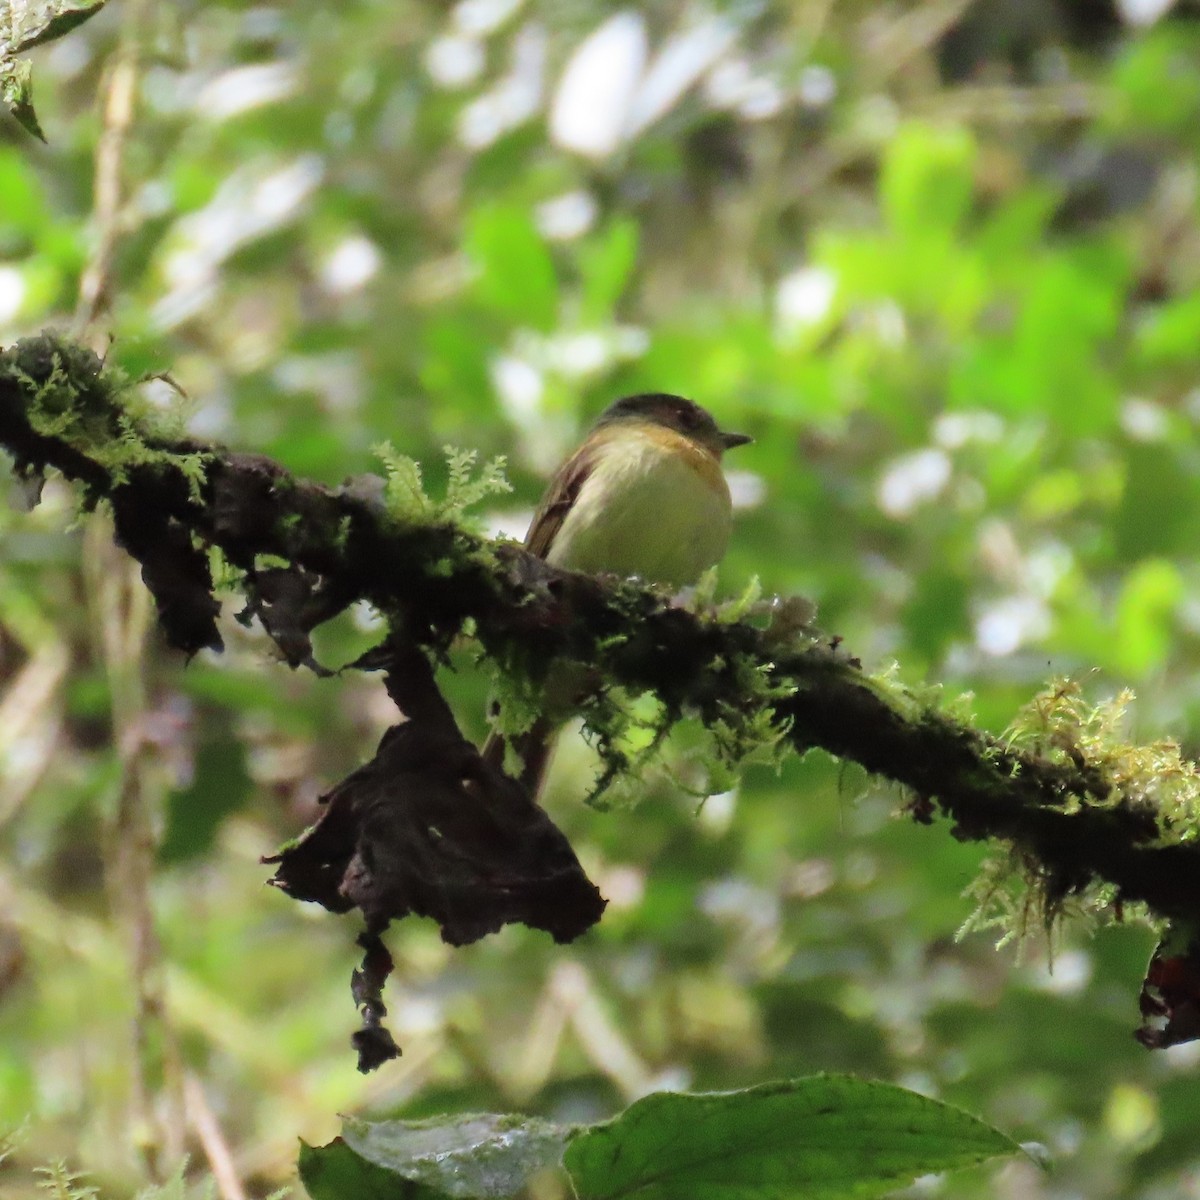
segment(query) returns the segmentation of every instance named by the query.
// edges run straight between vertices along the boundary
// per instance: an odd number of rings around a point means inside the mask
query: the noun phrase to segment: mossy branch
[[[837,643],[818,640],[788,617],[788,605],[750,604],[737,620],[704,602],[692,609],[650,587],[557,571],[513,545],[489,543],[443,517],[401,520],[384,504],[381,488],[358,481],[334,489],[297,479],[271,460],[156,434],[132,413],[121,386],[90,353],[48,335],[24,341],[0,355],[0,439],[24,476],[55,468],[82,486],[86,503],[110,502],[120,543],[140,561],[169,640],[186,653],[220,645],[207,551],[215,546],[243,575],[250,604],[293,664],[309,661],[308,632],[356,600],[372,603],[409,640],[437,656],[468,626],[488,656],[536,676],[560,657],[591,665],[605,683],[656,694],[670,720],[692,713],[738,750],[738,736],[768,727],[798,753],[817,747],[908,788],[912,817],[926,825],[944,815],[959,839],[998,843],[1014,855],[1051,916],[1073,897],[1099,898],[1118,914],[1123,904],[1140,901],[1157,917],[1200,920],[1200,852],[1188,804],[1162,805],[1154,772],[1170,758],[1129,748],[1097,748],[1059,728],[1040,751],[989,735],[898,688],[871,680]]]

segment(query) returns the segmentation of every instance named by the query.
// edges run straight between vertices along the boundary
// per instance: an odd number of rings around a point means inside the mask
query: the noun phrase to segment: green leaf
[[[551,256],[530,215],[524,210],[514,207],[488,206],[473,213],[468,224],[466,248],[479,271],[476,287],[480,299],[499,314],[544,331],[552,330],[557,322],[558,288]]]
[[[473,417],[483,415],[472,410],[471,406],[490,401],[493,392],[488,370],[488,339],[480,334],[479,323],[458,315],[447,315],[434,318],[425,329],[420,376],[421,384],[441,402]]]
[[[1138,676],[1160,666],[1171,649],[1175,610],[1185,597],[1184,581],[1177,567],[1166,559],[1152,558],[1139,563],[1123,580],[1116,610],[1116,638],[1112,641],[1116,660],[1124,675]]]
[[[1190,553],[1195,541],[1195,511],[1200,492],[1197,457],[1185,447],[1162,443],[1145,444],[1135,443],[1127,450],[1127,472],[1125,488],[1113,522],[1116,553],[1127,562],[1137,562],[1151,555],[1174,557]]]
[[[925,1174],[963,1167],[1020,1150],[1012,1140],[963,1111],[894,1086],[845,1076],[824,1075],[764,1085],[738,1092],[693,1095],[661,1093],[645,1097],[609,1123],[577,1133],[569,1143],[564,1160],[580,1200],[610,1200],[637,1195],[641,1200],[713,1200],[735,1196],[742,1200],[830,1200],[878,1196]]]
[[[1118,129],[1163,130],[1187,137],[1195,133],[1195,114],[1200,103],[1200,78],[1194,68],[1200,45],[1200,32],[1182,22],[1164,23],[1138,38],[1130,38],[1118,54],[1113,71],[1109,119]]]
[[[932,661],[943,651],[952,638],[962,635],[968,627],[969,613],[969,591],[967,582],[959,574],[947,569],[935,568],[914,578],[915,590],[903,613],[903,623],[913,649]]]
[[[27,0],[0,0],[0,99],[23,128],[42,141],[46,140],[35,113],[32,101],[32,65],[27,61],[18,61],[15,56],[35,46],[58,39],[99,11],[107,0],[42,0],[38,3]]]
[[[48,238],[47,232],[50,216],[46,195],[27,155],[15,146],[0,147],[0,195],[5,198],[0,210],[0,256],[7,260],[24,257],[33,247],[37,238],[37,245],[44,245]]]
[[[1150,367],[1175,366],[1189,367],[1194,363],[1197,343],[1200,343],[1200,294],[1192,293],[1173,299],[1147,311],[1136,328],[1135,335],[1138,350],[1143,361]]]
[[[968,130],[961,128],[944,128],[913,122],[902,127],[890,142],[883,162],[880,189],[882,203],[889,225],[901,237],[914,237],[930,230],[947,230],[956,228],[971,207],[976,146]]]
[[[189,787],[168,794],[166,809],[166,831],[159,852],[160,862],[173,863],[196,857],[212,849],[221,824],[226,817],[242,808],[252,793],[253,787],[247,768],[245,746],[230,734],[202,744],[197,754],[193,779]]]
[[[395,1121],[371,1122],[345,1117],[342,1134],[345,1144],[366,1161],[414,1183],[454,1198],[499,1198],[515,1194],[535,1173],[559,1164],[568,1130],[536,1118],[487,1114],[468,1114],[419,1122]]]
[[[27,61],[0,60],[0,99],[23,128],[41,141],[46,141],[32,104],[32,65]]]
[[[312,1200],[443,1200],[446,1194],[401,1178],[393,1171],[373,1164],[355,1153],[340,1137],[326,1146],[314,1147],[301,1141],[298,1168],[301,1181]]]
[[[578,260],[582,286],[582,316],[585,321],[599,321],[609,317],[629,282],[637,262],[639,231],[636,221],[630,219],[614,220],[604,232],[579,246]]]
[[[42,0],[38,3],[27,0],[4,0],[0,5],[0,57],[10,57],[38,45],[58,39],[97,13],[107,0]]]

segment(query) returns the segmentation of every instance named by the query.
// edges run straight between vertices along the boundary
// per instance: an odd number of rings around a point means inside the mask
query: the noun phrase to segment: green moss
[[[177,470],[186,480],[193,500],[200,500],[209,456],[202,452],[179,453],[159,448],[177,434],[180,418],[166,415],[149,405],[123,373],[107,367],[87,349],[46,335],[20,343],[9,353],[5,371],[17,380],[27,396],[25,411],[32,429],[43,436],[58,438],[107,469],[114,486],[126,482],[132,468],[159,465]]]
[[[214,546],[207,546],[207,552],[209,568],[214,592],[230,593],[241,589],[245,579],[245,571],[231,564],[220,549]]]
[[[1124,735],[1134,694],[1126,689],[1097,703],[1088,702],[1078,682],[1063,678],[1052,683],[1019,712],[998,742],[999,748],[1021,752],[1073,770],[1089,780],[1089,787],[1064,794],[1057,808],[1068,815],[1125,808],[1150,820],[1157,835],[1145,844],[1163,846],[1191,844],[1200,836],[1200,772],[1173,741],[1164,740],[1144,745],[1131,744]],[[1074,882],[1064,893],[1063,881],[1022,848],[1010,845],[989,857],[967,894],[976,904],[960,933],[978,929],[999,929],[1001,943],[1026,937],[1031,931],[1044,931],[1050,938],[1061,919],[1071,913],[1100,923],[1148,917],[1142,907],[1122,904],[1113,886],[1098,879]]]

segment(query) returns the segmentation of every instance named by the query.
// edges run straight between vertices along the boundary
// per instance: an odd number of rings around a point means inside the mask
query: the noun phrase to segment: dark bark
[[[213,545],[244,572],[249,614],[257,614],[292,664],[311,663],[310,630],[358,599],[372,603],[407,644],[437,657],[470,621],[483,648],[506,666],[521,665],[535,675],[558,657],[589,664],[610,684],[656,692],[670,714],[695,713],[708,724],[748,721],[765,707],[798,753],[817,747],[909,788],[911,816],[924,824],[946,815],[957,838],[1005,844],[1042,889],[1048,911],[1094,885],[1110,885],[1114,907],[1138,900],[1159,916],[1187,922],[1200,918],[1200,846],[1163,843],[1168,824],[1139,790],[1122,793],[1099,765],[1072,746],[1045,756],[1016,751],[983,732],[876,686],[837,644],[789,634],[785,623],[756,619],[726,623],[634,582],[591,578],[554,569],[514,545],[492,545],[451,524],[397,520],[362,482],[333,489],[297,479],[265,458],[142,435],[146,455],[114,468],[111,444],[129,431],[115,390],[95,357],[49,336],[20,343],[0,357],[0,440],[25,476],[53,468],[81,484],[90,503],[107,498],[116,510],[118,538],[141,565],[169,640],[187,654],[220,644],[205,551]],[[477,767],[447,713],[433,721],[442,732],[449,791],[456,794]],[[368,774],[386,757],[409,755],[403,727],[388,736]],[[70,414],[58,433],[39,432],[47,413]],[[404,894],[400,907],[426,911],[393,879],[382,886]],[[342,869],[334,889],[345,900],[357,885]]]

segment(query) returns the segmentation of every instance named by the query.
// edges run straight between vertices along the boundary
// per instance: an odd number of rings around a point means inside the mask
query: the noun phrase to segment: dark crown
[[[694,437],[717,434],[718,428],[714,419],[704,408],[685,398],[667,393],[646,393],[623,398],[610,405],[600,417],[598,424],[633,418],[640,418],[664,425]]]

